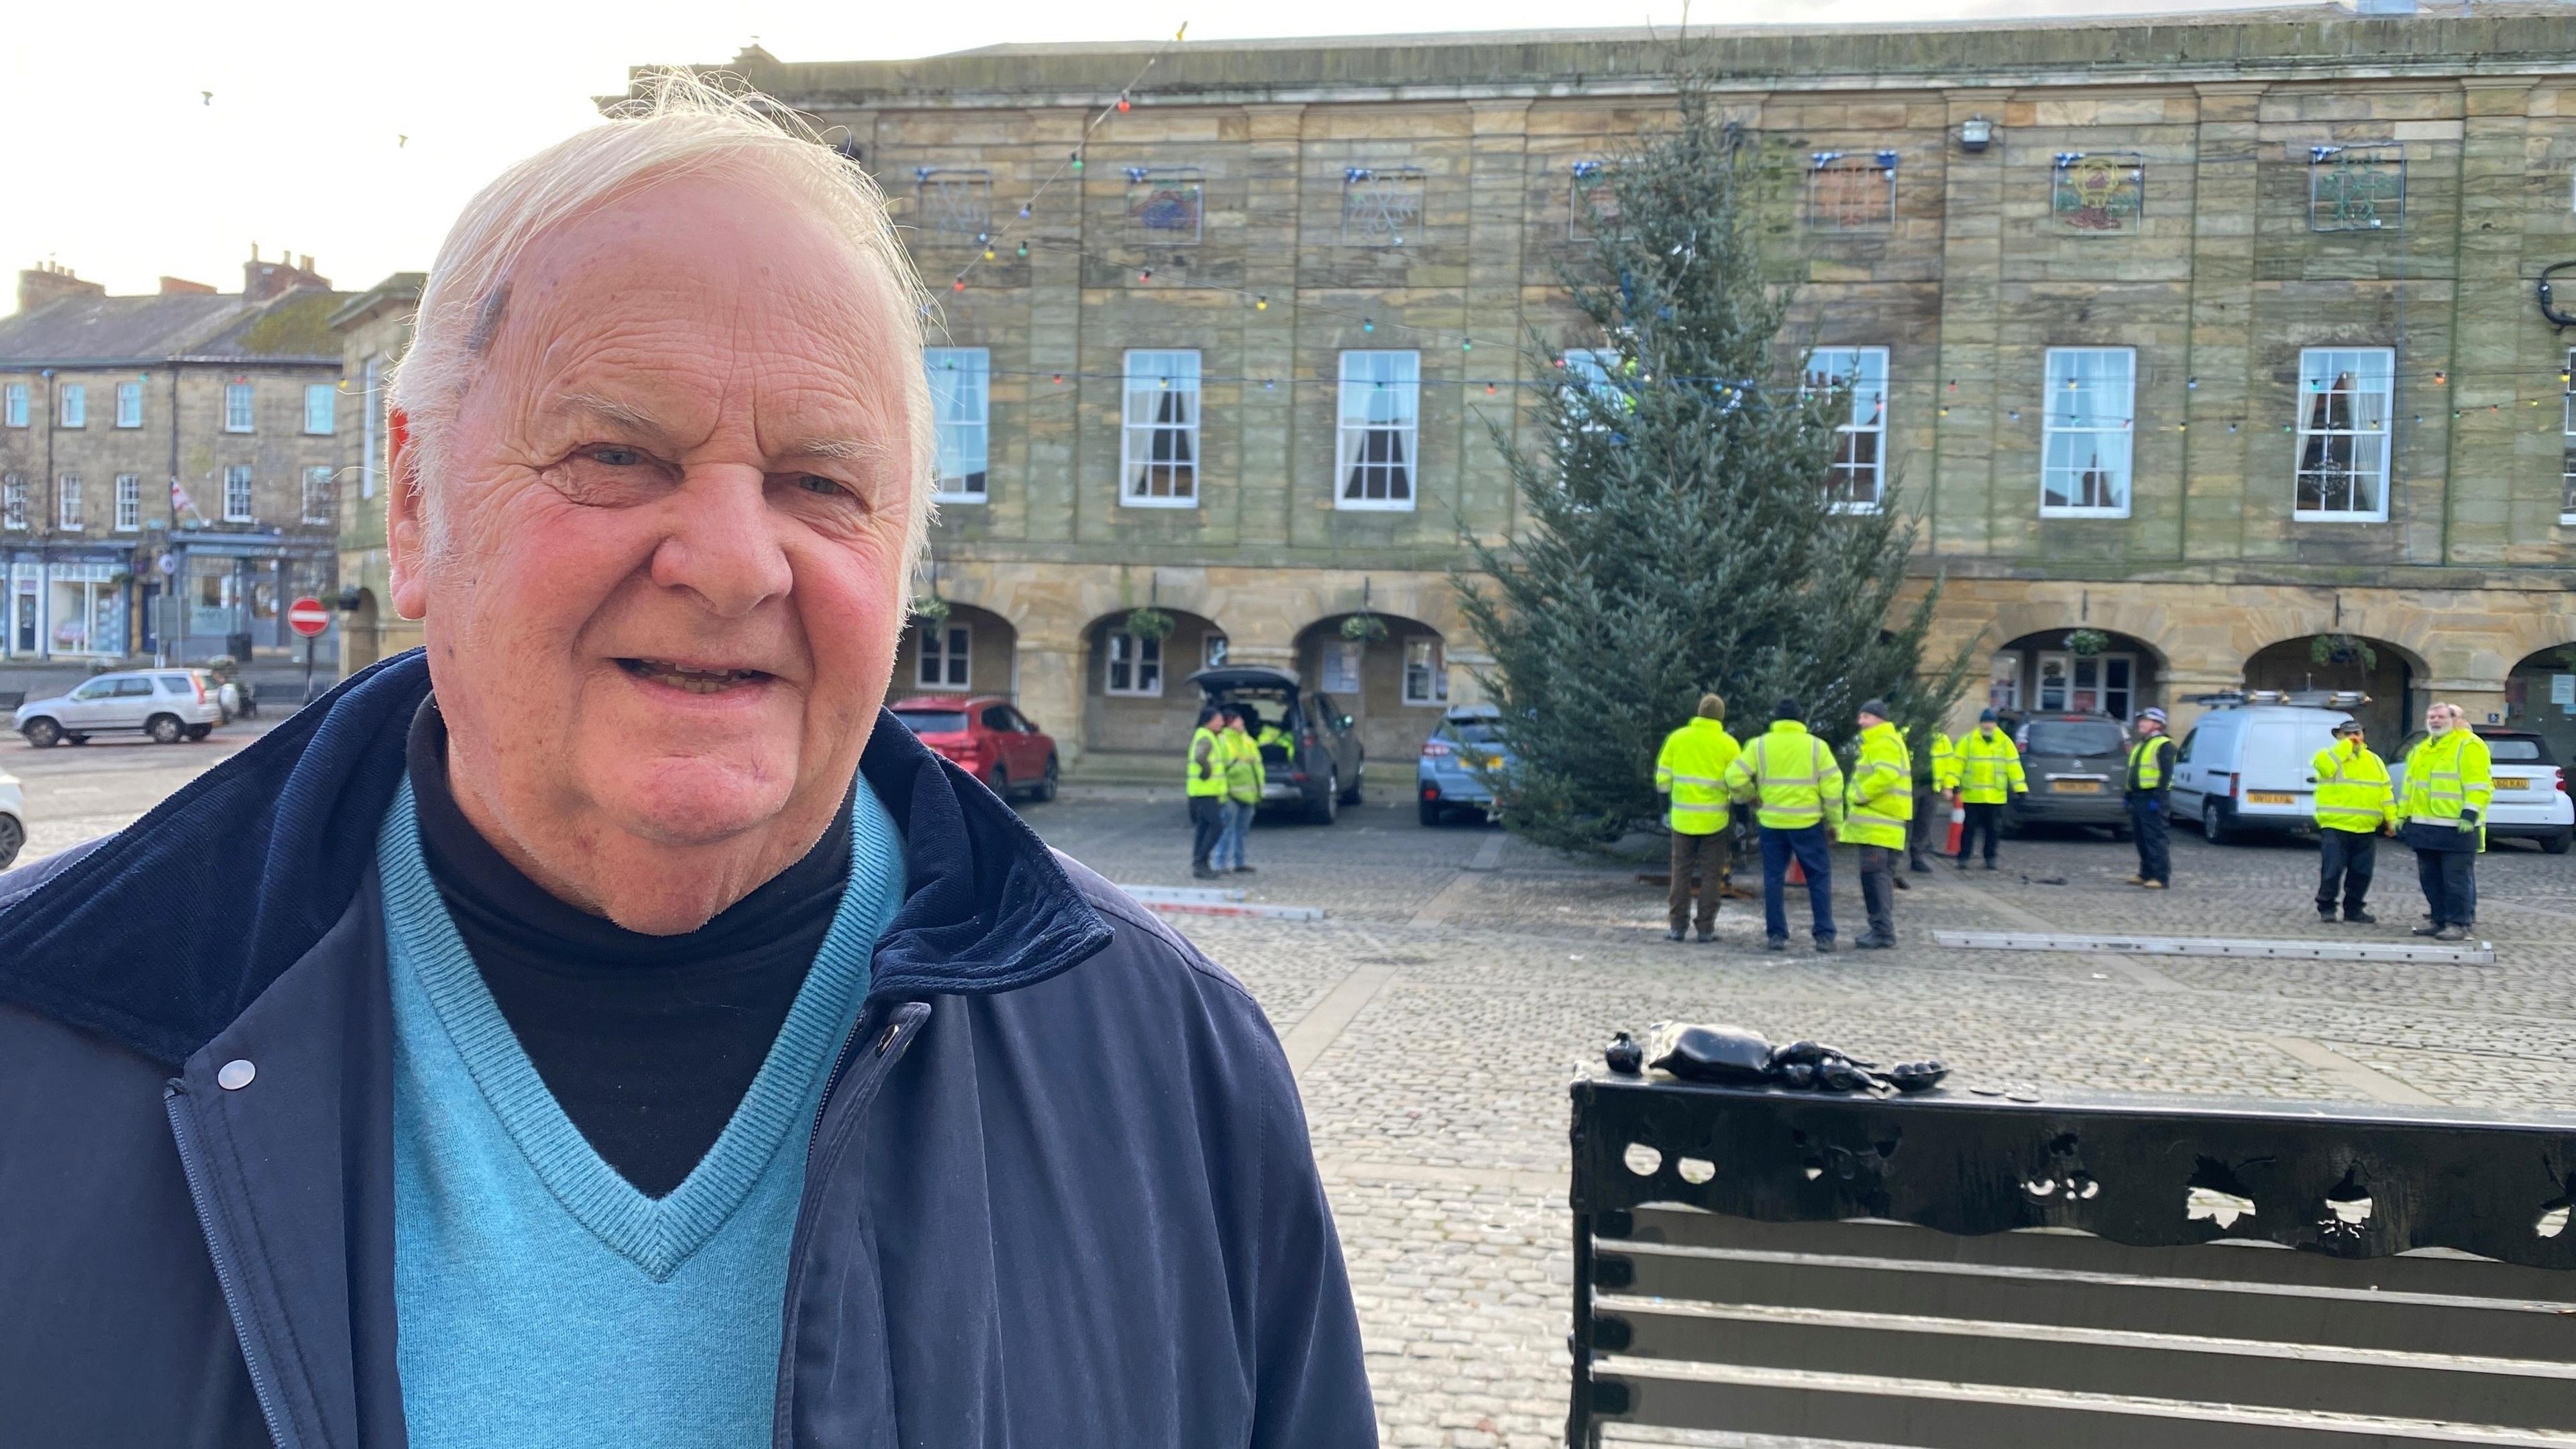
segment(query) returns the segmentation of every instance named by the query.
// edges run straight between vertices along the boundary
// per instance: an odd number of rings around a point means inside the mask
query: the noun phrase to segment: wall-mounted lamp
[[[1992,139],[1993,123],[1983,115],[1976,115],[1962,122],[1959,128],[1959,141],[1963,150],[1973,153],[1985,151]]]

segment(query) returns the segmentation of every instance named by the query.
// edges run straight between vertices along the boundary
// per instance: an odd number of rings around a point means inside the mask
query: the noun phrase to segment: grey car
[[[1287,671],[1256,665],[1220,665],[1189,676],[1207,704],[1244,708],[1260,722],[1250,730],[1261,743],[1265,777],[1264,808],[1298,804],[1317,823],[1334,823],[1341,805],[1361,803],[1364,753],[1349,717],[1326,693],[1304,689],[1297,677]]]
[[[2126,757],[2130,741],[2123,723],[2107,714],[2051,713],[2030,716],[2015,732],[2029,791],[2010,800],[2004,819],[2005,828],[2017,833],[2032,825],[2077,826],[2107,829],[2115,840],[2128,837],[2128,819],[2124,802]]]

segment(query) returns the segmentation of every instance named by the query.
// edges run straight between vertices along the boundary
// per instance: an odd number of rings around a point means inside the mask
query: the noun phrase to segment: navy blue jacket
[[[882,715],[861,765],[906,839],[909,894],[876,953],[873,987],[813,1132],[785,1300],[775,1446],[1175,1446],[1369,1446],[1376,1442],[1353,1305],[1290,1072],[1265,1020],[1242,986],[1113,888],[1054,855],[1005,807]],[[392,1295],[391,1031],[373,838],[402,773],[404,729],[429,688],[426,664],[410,653],[369,669],[103,843],[0,877],[0,1444],[393,1449],[404,1444]],[[222,1090],[216,1070],[239,1058],[257,1067],[249,1086]]]

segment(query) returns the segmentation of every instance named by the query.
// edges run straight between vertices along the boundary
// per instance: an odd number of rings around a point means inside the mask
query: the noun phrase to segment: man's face
[[[1866,711],[1862,711],[1857,713],[1857,723],[1861,729],[1866,730],[1885,722],[1881,717]]]
[[[919,366],[910,331],[824,226],[740,179],[667,180],[544,234],[513,269],[497,330],[461,405],[424,505],[446,527],[447,549],[427,551],[420,528],[396,528],[396,602],[425,622],[432,676],[459,760],[511,834],[623,832],[670,845],[707,845],[838,805],[890,677],[905,589],[910,455],[900,369]]]
[[[2452,718],[2448,709],[2440,704],[2428,707],[2425,717],[2425,726],[2430,734],[2439,735],[2445,733],[2451,726]]]
[[[2151,737],[2162,732],[2163,727],[2160,721],[2150,718],[2142,718],[2137,725],[2138,733],[2142,736]]]

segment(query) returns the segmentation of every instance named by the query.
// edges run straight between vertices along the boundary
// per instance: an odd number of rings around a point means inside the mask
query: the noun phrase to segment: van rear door
[[[2315,787],[2310,782],[2309,765],[2316,753],[2332,744],[2332,717],[2321,714],[2314,717],[2272,717],[2249,721],[2238,767],[2241,777],[2237,813],[2245,817],[2312,818]]]

